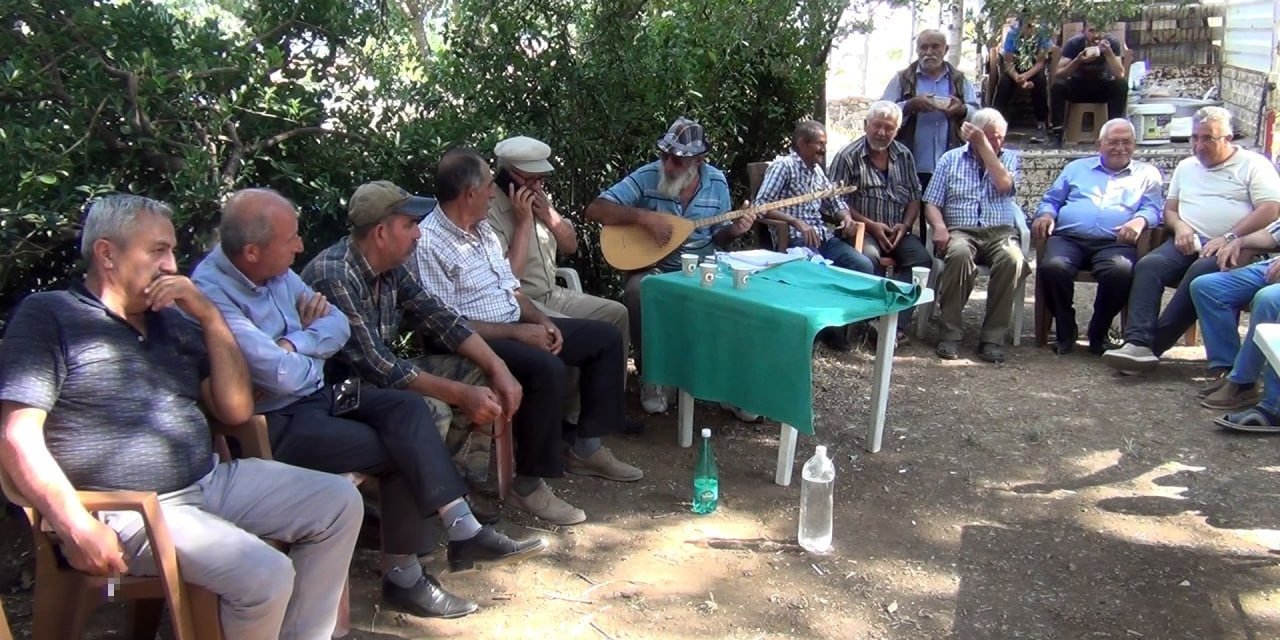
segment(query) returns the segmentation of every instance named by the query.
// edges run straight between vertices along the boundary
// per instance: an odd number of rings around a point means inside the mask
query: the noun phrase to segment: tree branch
[[[319,126],[310,126],[308,127],[301,127],[282,132],[271,137],[257,142],[250,146],[247,151],[250,156],[278,145],[292,138],[302,135],[318,135],[339,133]]]

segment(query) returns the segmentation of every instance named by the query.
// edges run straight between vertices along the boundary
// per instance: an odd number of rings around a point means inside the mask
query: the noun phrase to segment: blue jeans
[[[818,253],[832,262],[837,266],[859,272],[874,275],[875,268],[871,260],[853,247],[849,242],[833,234],[817,248]]]
[[[1276,323],[1280,317],[1280,285],[1269,285],[1266,281],[1266,273],[1272,261],[1265,261],[1228,271],[1203,275],[1193,280],[1190,290],[1200,320],[1210,368],[1232,368],[1227,380],[1239,384],[1251,384],[1263,377],[1265,393],[1261,406],[1275,414],[1280,406],[1280,380],[1254,341],[1254,329],[1258,323]],[[1240,341],[1237,329],[1240,311],[1248,304],[1252,304],[1250,323],[1244,342]]]
[[[1140,259],[1133,269],[1133,279],[1128,302],[1128,320],[1124,337],[1126,343],[1149,347],[1158,356],[1174,345],[1178,339],[1196,320],[1196,309],[1189,294],[1190,283],[1199,276],[1220,271],[1215,257],[1201,258],[1198,254],[1184,255],[1174,246],[1174,239],[1170,239]],[[1176,284],[1177,288],[1172,298],[1161,314],[1160,307],[1164,289]]]

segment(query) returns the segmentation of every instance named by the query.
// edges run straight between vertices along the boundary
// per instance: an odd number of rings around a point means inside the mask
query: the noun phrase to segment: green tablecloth
[[[893,313],[914,305],[920,294],[917,286],[796,260],[754,274],[745,290],[733,289],[731,276],[724,267],[712,287],[702,287],[699,279],[679,272],[647,277],[641,283],[643,323],[643,375],[646,382],[679,387],[699,399],[725,402],[788,424],[806,434],[813,434],[811,351],[818,330]]]

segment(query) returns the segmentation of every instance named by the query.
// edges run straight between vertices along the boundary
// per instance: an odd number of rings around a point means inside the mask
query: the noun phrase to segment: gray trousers
[[[944,258],[944,268],[937,281],[942,315],[941,341],[960,341],[963,334],[963,310],[973,290],[978,273],[978,264],[989,265],[991,269],[987,293],[986,309],[979,340],[1000,345],[1004,344],[1012,321],[1015,288],[1028,272],[1026,258],[1022,253],[1017,228],[1007,225],[989,227],[950,229],[950,239]]]
[[[363,516],[363,503],[354,485],[343,477],[258,459],[242,459],[220,464],[194,485],[159,497],[164,519],[172,537],[184,581],[209,589],[220,597],[220,616],[224,637],[240,640],[329,640],[334,629],[340,597],[348,575],[350,561]],[[140,515],[133,512],[104,512],[104,522],[119,534],[131,575],[158,574]],[[290,544],[287,556],[263,541],[261,537]]]

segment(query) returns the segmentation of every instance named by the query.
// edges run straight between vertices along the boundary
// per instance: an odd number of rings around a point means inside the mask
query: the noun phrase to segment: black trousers
[[[1046,74],[1042,71],[1032,76],[1031,99],[1037,124],[1048,122],[1049,110]],[[1009,103],[1018,88],[1008,74],[1002,71],[993,100],[994,107],[1007,117],[1009,113],[1008,108]]]
[[[357,472],[378,478],[382,505],[382,548],[386,553],[422,555],[435,549],[437,531],[433,522],[440,508],[466,494],[468,488],[457,471],[447,449],[438,432],[432,411],[422,396],[412,392],[362,386],[360,407],[340,417],[330,415],[332,392],[327,384],[324,389],[281,409],[266,414],[274,459],[304,468],[333,473]]]
[[[1124,118],[1128,94],[1128,85],[1124,79],[1107,80],[1082,78],[1078,76],[1071,76],[1054,82],[1051,93],[1052,115],[1052,123],[1054,127],[1063,126],[1067,101],[1078,103],[1106,103],[1108,107],[1108,119]]]
[[[492,340],[489,344],[523,387],[523,400],[513,420],[516,473],[526,476],[550,478],[563,476],[562,409],[568,367],[579,368],[580,413],[576,434],[580,437],[600,437],[617,431],[622,427],[624,380],[618,373],[625,366],[622,337],[617,328],[607,322],[573,318],[551,318],[562,334],[563,345],[559,355],[510,339]]]
[[[1079,335],[1073,306],[1075,278],[1080,270],[1087,268],[1098,283],[1093,315],[1088,326],[1086,335],[1091,343],[1103,343],[1114,319],[1126,305],[1132,284],[1134,264],[1137,260],[1136,246],[1118,242],[1112,239],[1090,239],[1056,235],[1048,238],[1043,255],[1039,257],[1036,277],[1056,326],[1056,340],[1061,343],[1073,341]]]

